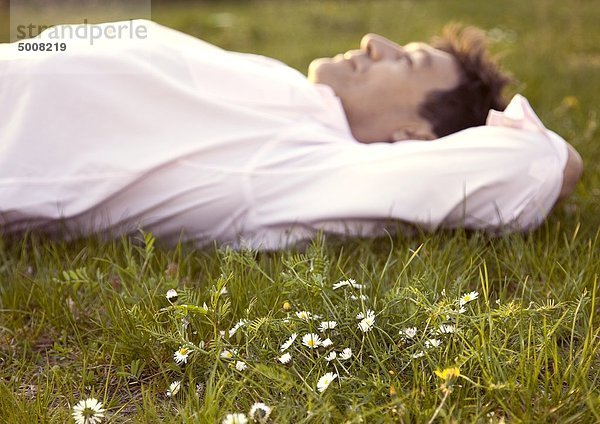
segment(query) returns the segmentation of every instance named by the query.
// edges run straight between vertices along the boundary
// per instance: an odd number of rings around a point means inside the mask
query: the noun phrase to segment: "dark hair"
[[[432,38],[431,45],[454,56],[458,64],[461,75],[459,84],[454,89],[446,91],[438,90],[429,94],[419,109],[419,114],[430,122],[434,132],[439,138],[469,127],[484,125],[489,109],[504,110],[507,103],[502,94],[503,88],[512,80],[510,76],[500,69],[496,61],[489,57],[487,50],[487,42],[484,30],[474,27],[464,27],[459,24],[454,23],[445,26],[441,37]]]

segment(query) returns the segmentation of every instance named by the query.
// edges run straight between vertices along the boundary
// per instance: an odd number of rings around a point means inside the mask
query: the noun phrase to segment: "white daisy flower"
[[[325,358],[327,362],[329,362],[335,359],[337,355],[335,351],[331,351]]]
[[[415,337],[417,333],[417,328],[415,327],[410,327],[408,328],[403,329],[405,330],[400,330],[400,334],[403,335],[408,338],[412,338],[411,339]]]
[[[249,413],[250,417],[255,421],[261,423],[266,423],[272,411],[270,407],[265,404],[261,402],[257,402],[252,405]]]
[[[223,420],[222,424],[247,424],[248,420],[245,414],[241,413],[235,413],[233,414],[228,414],[224,420]]]
[[[300,312],[296,312],[296,316],[300,319],[307,321],[311,319],[312,318],[312,314],[310,312],[306,311],[298,311]]]
[[[464,306],[460,306],[460,307],[457,312],[460,314],[462,314],[466,312],[466,308]]]
[[[243,370],[247,369],[247,364],[245,362],[241,361],[236,361],[235,368],[239,371],[245,371]]]
[[[166,296],[167,300],[171,303],[175,303],[176,302],[178,298],[178,294],[176,290],[174,289],[169,289],[166,294]]]
[[[373,311],[371,310],[367,310],[366,315],[366,317],[361,313],[357,315],[357,319],[361,319],[361,321],[358,325],[358,327],[361,331],[366,332],[371,331],[374,325],[375,319],[375,315]]]
[[[313,333],[310,333],[303,336],[302,343],[306,346],[312,349],[316,348],[320,346],[322,342],[318,335]]]
[[[480,294],[476,291],[472,291],[463,295],[459,300],[459,306],[462,306],[478,298]]]
[[[283,364],[286,364],[290,362],[292,358],[290,354],[288,353],[286,353],[277,359]]]
[[[355,301],[360,299],[361,300],[366,301],[370,298],[366,295],[362,294],[360,296],[352,295],[351,294],[350,299]]]
[[[342,281],[333,284],[333,290],[336,290],[342,287],[350,285],[348,284],[350,283],[346,280],[342,280]]]
[[[89,398],[84,400],[80,400],[73,408],[72,416],[77,424],[97,424],[101,422],[103,417],[104,417],[105,409],[103,409],[103,405],[97,399],[93,398]]]
[[[297,338],[297,333],[292,333],[290,337],[282,344],[280,348],[280,352],[283,352],[289,348]]]
[[[411,355],[412,358],[415,359],[423,357],[425,355],[424,351],[421,351]]]
[[[375,314],[372,310],[368,309],[367,309],[366,313],[360,312],[356,317],[357,320],[367,319],[371,319],[374,320],[375,318]]]
[[[187,363],[187,360],[189,355],[191,351],[189,348],[185,347],[181,347],[174,353],[173,357],[175,362],[179,365]]]
[[[371,331],[373,326],[373,324],[368,321],[369,320],[363,319],[358,325],[358,327],[361,331],[365,333]]]
[[[347,348],[343,349],[339,356],[339,359],[342,360],[346,360],[351,358],[352,356],[352,352],[351,348]]]
[[[355,289],[360,289],[364,287],[364,285],[356,283],[357,282],[353,279],[349,279],[347,280],[343,280],[333,285],[333,289],[336,290],[342,287],[349,286],[351,286]]]
[[[168,397],[172,397],[174,396],[180,391],[181,387],[181,381],[175,381],[170,384],[169,388],[166,393]]]
[[[455,333],[456,330],[454,325],[447,324],[443,324],[439,326],[438,331],[439,334],[448,334]]]
[[[355,289],[360,289],[364,288],[364,285],[362,284],[358,284],[354,279],[350,279],[348,280],[351,286]]]
[[[319,330],[320,332],[324,332],[335,328],[337,324],[336,321],[323,321],[319,326]]]
[[[438,347],[441,345],[442,341],[438,339],[429,339],[425,341],[425,346],[428,348],[433,348]]]
[[[328,372],[319,379],[317,384],[317,388],[319,392],[324,392],[337,376],[338,375],[332,372]]]
[[[230,338],[233,337],[239,328],[248,323],[249,321],[245,319],[240,319],[229,331],[229,336]]]
[[[233,353],[231,351],[227,350],[223,350],[220,355],[221,358],[226,359],[232,359],[233,355]]]
[[[326,348],[332,345],[333,343],[330,339],[329,337],[321,342],[321,346],[325,347]]]

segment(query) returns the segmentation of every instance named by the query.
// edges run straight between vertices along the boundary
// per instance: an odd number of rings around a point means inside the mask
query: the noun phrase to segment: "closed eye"
[[[419,60],[418,61],[422,66],[427,67],[431,66],[432,61],[432,57],[430,53],[424,49],[420,49],[415,52],[418,56]]]
[[[401,60],[405,60],[407,62],[408,66],[412,68],[414,64],[413,60],[410,56],[409,54],[406,54],[401,57]]]

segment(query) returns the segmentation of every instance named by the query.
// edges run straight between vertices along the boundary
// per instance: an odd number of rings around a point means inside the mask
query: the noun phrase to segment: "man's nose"
[[[361,40],[361,49],[365,51],[374,61],[385,60],[394,60],[399,58],[406,53],[405,52],[404,48],[388,39],[377,34],[366,34]]]

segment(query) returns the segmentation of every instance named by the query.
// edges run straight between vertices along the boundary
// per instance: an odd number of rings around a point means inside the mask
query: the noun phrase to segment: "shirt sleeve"
[[[543,222],[559,195],[567,156],[566,142],[560,137],[546,129],[499,124],[491,125],[471,128],[431,142],[406,141],[389,144],[334,143],[322,145],[307,143],[289,151],[283,166],[267,166],[256,168],[253,177],[253,194],[257,215],[264,226],[298,223],[317,229],[333,221],[372,221],[390,219],[405,221],[432,230],[442,227],[452,228],[525,230],[534,228]],[[281,151],[273,154],[281,159]]]

